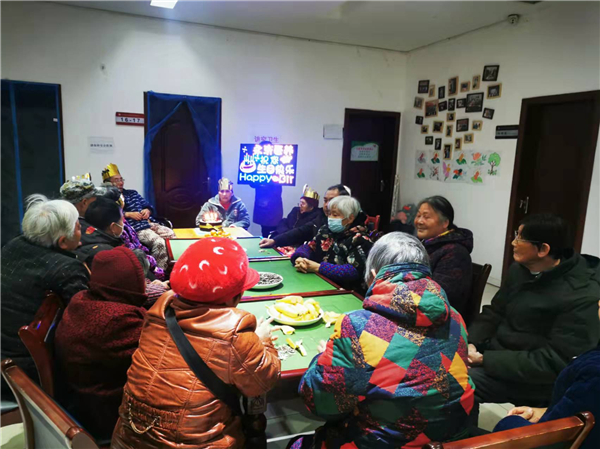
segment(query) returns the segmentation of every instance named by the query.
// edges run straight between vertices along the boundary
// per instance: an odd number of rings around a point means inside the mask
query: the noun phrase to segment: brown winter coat
[[[235,416],[226,404],[219,400],[199,381],[181,356],[166,327],[165,310],[170,303],[175,311],[178,322],[196,351],[221,380],[236,387],[245,396],[257,396],[265,393],[273,387],[279,378],[281,365],[272,343],[262,343],[255,333],[256,321],[254,315],[233,307],[203,305],[178,298],[173,292],[166,292],[147,313],[138,349],[134,354],[119,414],[119,419],[113,435],[111,447],[115,449],[160,448],[194,449],[199,448],[244,448],[241,419]],[[150,428],[147,432],[140,434],[132,430],[131,422],[138,431]]]

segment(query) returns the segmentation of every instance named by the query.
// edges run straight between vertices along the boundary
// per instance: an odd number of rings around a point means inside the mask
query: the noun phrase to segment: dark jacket
[[[596,347],[578,357],[563,370],[558,377],[555,384],[550,405],[539,421],[540,423],[573,416],[578,412],[589,411],[596,417],[600,416],[600,347]],[[519,416],[509,416],[500,421],[495,428],[495,432],[531,425],[532,423]],[[580,449],[600,449],[600,427],[595,425]]]
[[[123,245],[123,241],[119,238],[110,235],[88,224],[86,228],[81,228],[81,246],[75,250],[75,252],[80,260],[86,263],[87,266],[91,268],[93,259],[98,252],[111,249]]]
[[[473,233],[467,229],[457,228],[447,234],[423,241],[425,247],[429,255],[432,277],[444,289],[451,305],[462,315],[471,294],[472,274],[472,262],[470,254],[473,248]]]
[[[250,217],[246,207],[242,201],[234,195],[232,195],[230,205],[227,210],[221,205],[218,193],[215,197],[211,198],[204,204],[196,218],[196,225],[198,226],[203,219],[204,215],[209,212],[216,212],[220,220],[222,220],[222,225],[226,227],[232,225],[246,229],[248,229],[250,225]]]
[[[469,342],[475,345],[480,352],[484,352],[483,366],[487,374],[498,379],[527,384],[552,385],[560,372],[572,358],[597,346],[600,339],[600,324],[598,318],[598,301],[600,297],[600,259],[592,256],[574,254],[556,267],[537,276],[532,275],[528,269],[516,263],[511,266],[505,282],[495,296],[490,306],[484,306],[482,313],[469,328]]]
[[[28,241],[24,236],[19,236],[9,242],[1,251],[1,309],[2,313],[1,326],[2,359],[10,357],[36,382],[38,382],[37,370],[33,361],[18,335],[20,327],[30,324],[42,303],[46,291],[53,290],[67,303],[78,292],[88,288],[89,272],[73,253],[57,249],[41,247]]]
[[[300,227],[310,222],[314,219],[319,215],[323,215],[322,210],[318,208],[315,208],[310,211],[303,213],[300,212],[300,207],[297,206],[293,208],[286,218],[282,219],[279,223],[277,227],[277,234],[282,234],[292,229]]]
[[[253,219],[254,223],[264,226],[276,226],[283,216],[282,186],[278,184],[257,184],[252,186],[256,191],[253,215]]]
[[[275,247],[288,246],[299,246],[306,242],[311,240],[314,238],[321,227],[327,224],[327,217],[321,207],[320,209],[321,213],[316,215],[314,219],[302,226],[293,229],[283,234],[274,237]],[[367,216],[362,210],[355,221],[357,223],[364,224],[367,218]]]
[[[57,366],[61,381],[57,391],[58,400],[94,437],[101,440],[110,439],[118,417],[118,411],[132,356],[138,345],[146,310],[142,306],[146,300],[144,275],[141,265],[132,251],[124,247],[110,251],[105,251],[96,257],[93,264],[89,290],[81,292],[74,296],[65,310],[56,332],[55,347]]]
[[[124,198],[125,204],[123,210],[124,213],[131,212],[140,212],[145,209],[150,210],[151,215],[149,219],[135,220],[132,219],[130,223],[137,233],[151,227],[151,222],[155,222],[153,215],[155,214],[155,210],[153,206],[139,194],[136,190],[130,189],[123,189],[122,193]]]

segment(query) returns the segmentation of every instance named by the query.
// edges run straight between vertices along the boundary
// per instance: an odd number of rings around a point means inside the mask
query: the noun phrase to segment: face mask
[[[344,231],[345,227],[342,223],[343,220],[341,219],[332,218],[328,218],[328,226],[330,230],[334,233],[340,233]]]
[[[119,238],[120,238],[123,232],[123,230],[124,226],[117,224],[119,223],[113,223],[116,225],[120,228],[120,231],[118,235],[114,235],[114,237]]]

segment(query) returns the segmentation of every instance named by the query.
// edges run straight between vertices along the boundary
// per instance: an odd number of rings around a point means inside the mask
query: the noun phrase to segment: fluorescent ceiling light
[[[177,2],[177,0],[152,0],[150,3],[151,6],[160,7],[162,8],[173,9],[175,5]]]

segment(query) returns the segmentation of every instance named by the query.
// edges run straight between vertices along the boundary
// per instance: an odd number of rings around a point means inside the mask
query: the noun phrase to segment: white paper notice
[[[115,149],[114,138],[112,137],[88,137],[88,145],[91,153],[114,153]]]

